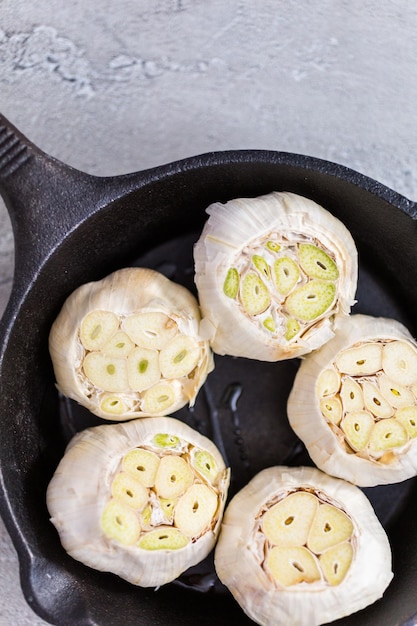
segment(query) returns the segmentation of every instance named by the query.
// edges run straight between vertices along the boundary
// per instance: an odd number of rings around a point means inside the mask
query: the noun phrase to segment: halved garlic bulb
[[[58,388],[64,395],[77,401],[99,417],[114,421],[172,413],[187,404],[193,405],[198,391],[215,365],[208,341],[200,335],[200,311],[196,299],[186,288],[171,281],[156,271],[144,268],[126,268],[115,272],[102,280],[82,285],[69,296],[50,331],[49,346]]]
[[[247,615],[258,624],[282,626],[316,626],[327,623],[362,609],[380,598],[392,579],[390,546],[385,532],[377,518],[369,501],[358,487],[309,467],[271,467],[260,472],[232,499],[225,510],[220,535],[215,551],[215,565],[217,574]]]
[[[357,251],[349,231],[338,219],[313,201],[292,193],[276,192],[256,198],[242,198],[210,205],[207,210],[209,218],[194,249],[195,279],[207,334],[211,339],[213,352],[268,361],[276,361],[299,356],[319,347],[334,335],[334,318],[349,314],[355,295],[357,283]]]
[[[159,586],[172,581],[188,568],[204,559],[212,549],[217,539],[228,489],[230,472],[216,446],[208,439],[181,421],[166,416],[139,419],[119,424],[97,426],[78,433],[71,441],[47,489],[47,506],[64,548],[73,558],[97,570],[112,572],[133,584],[145,587]]]
[[[417,344],[407,329],[399,321],[357,314],[339,321],[336,336],[320,349],[304,358],[297,373],[288,401],[287,409],[290,425],[304,443],[314,463],[323,471],[361,486],[369,486],[399,482],[417,475]]]

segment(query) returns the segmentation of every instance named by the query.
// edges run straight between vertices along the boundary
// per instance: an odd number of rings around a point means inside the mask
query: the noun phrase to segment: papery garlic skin
[[[47,489],[47,504],[51,519],[58,532],[64,549],[75,559],[97,570],[112,572],[133,584],[144,587],[156,587],[172,581],[188,568],[204,559],[214,547],[219,532],[230,479],[230,472],[216,446],[208,439],[181,421],[168,417],[153,417],[134,420],[125,423],[97,426],[78,433],[71,441]],[[183,462],[192,479],[186,481],[171,500],[162,497],[158,490],[165,480],[157,474],[162,462],[171,460]],[[203,454],[204,464],[210,462],[210,479],[206,479],[197,459]],[[181,478],[181,470],[177,465],[171,472]]]
[[[213,357],[208,340],[202,337],[200,331],[201,316],[197,301],[187,289],[153,270],[145,268],[125,268],[111,274],[102,280],[82,285],[69,296],[52,326],[49,338],[49,348],[59,392],[84,406],[97,416],[112,421],[171,414],[188,403],[192,406],[200,388],[214,367]]]
[[[378,520],[368,499],[356,486],[325,474],[315,468],[303,467],[272,467],[258,473],[229,503],[224,514],[221,531],[215,551],[215,567],[220,580],[226,585],[246,614],[258,624],[282,626],[319,626],[358,611],[380,598],[392,579],[390,546],[384,530]],[[331,549],[336,556],[326,557],[328,549],[318,556],[308,546],[311,542],[312,524],[308,519],[310,539],[289,540],[287,547],[273,545],[265,535],[262,524],[266,514],[278,503],[283,503],[294,494],[306,494],[317,499],[317,511],[312,510],[310,516],[319,520],[322,507],[328,507],[348,521],[347,531],[340,534],[341,541]],[[293,573],[303,570],[304,580],[300,582],[287,580],[286,584],[281,583],[270,573],[276,565],[282,570],[286,554],[290,554],[290,569]],[[340,582],[331,579],[333,558],[344,567]],[[274,562],[276,550],[280,558]],[[285,520],[290,524],[292,515]],[[301,519],[304,512],[299,509]],[[297,522],[297,508],[294,517]],[[329,579],[324,575],[327,570]]]
[[[242,198],[210,205],[207,210],[209,217],[194,248],[195,278],[206,331],[215,353],[270,361],[275,361],[301,356],[320,346],[333,336],[335,318],[349,314],[355,295],[357,283],[357,252],[353,239],[346,227],[334,216],[313,201],[293,193],[275,192],[256,198]]]
[[[323,471],[363,487],[400,482],[417,475],[417,343],[404,325],[395,320],[358,314],[339,320],[336,336],[322,348],[304,358],[297,373],[287,404],[288,419],[292,428],[304,443],[314,463]]]

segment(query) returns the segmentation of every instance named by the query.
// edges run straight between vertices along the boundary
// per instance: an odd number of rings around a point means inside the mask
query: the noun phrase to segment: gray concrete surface
[[[206,151],[240,148],[272,149],[307,154],[341,163],[379,180],[411,199],[417,199],[417,5],[411,0],[228,0],[99,0],[64,2],[60,0],[0,0],[0,111],[45,151],[78,168],[101,176],[134,171]],[[16,555],[4,528],[0,524],[0,626],[39,626],[44,623],[27,605],[20,590]],[[13,236],[4,204],[0,200],[0,313],[4,308],[10,291],[13,272]]]

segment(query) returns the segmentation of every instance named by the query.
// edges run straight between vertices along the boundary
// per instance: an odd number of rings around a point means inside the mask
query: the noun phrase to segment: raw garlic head
[[[330,622],[366,607],[381,597],[392,578],[390,546],[386,535],[365,495],[354,485],[329,476],[314,468],[271,467],[260,472],[231,500],[224,514],[221,532],[215,551],[215,567],[220,580],[226,585],[247,615],[258,624],[284,626],[316,626]]]
[[[114,421],[172,413],[188,403],[192,405],[199,390],[214,366],[212,353],[208,341],[200,337],[200,311],[196,299],[186,288],[171,281],[156,271],[144,268],[126,268],[115,272],[102,280],[82,285],[69,296],[50,331],[49,347],[58,388],[64,395],[75,400],[99,417]]]
[[[349,314],[355,296],[357,281],[357,251],[349,231],[338,219],[313,201],[292,193],[276,192],[261,197],[235,199],[224,204],[216,203],[207,208],[209,218],[195,247],[195,278],[201,308],[212,336],[211,343],[214,352],[269,361],[276,361],[299,356],[319,347],[333,336],[335,318]]]
[[[72,557],[95,569],[112,572],[131,583],[144,587],[160,586],[173,580],[184,571],[204,559],[213,548],[219,531],[229,484],[229,472],[218,449],[212,442],[179,420],[167,416],[134,420],[122,424],[104,425],[88,429],[76,435],[70,443],[48,487],[47,494],[47,506],[64,548]]]
[[[360,315],[355,315],[340,321],[336,336],[328,344],[304,359],[297,374],[289,397],[287,411],[291,426],[305,444],[312,459],[320,469],[361,486],[371,486],[402,481],[417,474],[417,344],[405,327],[396,320]]]

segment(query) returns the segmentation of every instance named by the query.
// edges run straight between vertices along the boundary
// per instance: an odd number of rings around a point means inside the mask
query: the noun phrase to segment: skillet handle
[[[4,200],[11,219],[18,254],[30,258],[32,263],[41,260],[71,227],[81,219],[92,196],[97,196],[97,179],[82,172],[77,171],[48,155],[38,148],[4,117],[0,113],[0,193]]]
[[[96,177],[77,170],[44,153],[29,140],[0,113],[0,194],[4,200],[10,216],[14,235],[15,251],[15,266],[13,291],[23,291],[31,282],[44,261],[63,240],[70,231],[101,207],[142,183],[142,177],[140,171],[134,175],[110,177]]]

